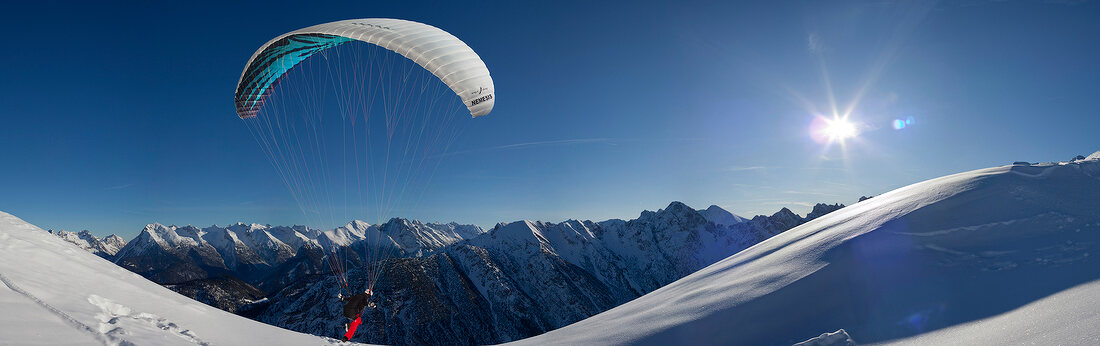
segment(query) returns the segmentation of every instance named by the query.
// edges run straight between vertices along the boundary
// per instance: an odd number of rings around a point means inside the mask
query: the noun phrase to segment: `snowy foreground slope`
[[[577,323],[516,343],[521,344],[640,344],[651,345],[684,344],[788,345],[842,329],[857,343],[946,344],[1100,344],[1100,182],[1100,152],[1082,160],[1052,164],[1003,166],[956,174],[907,186],[837,211],[783,233],[630,302]]]
[[[6,213],[0,212],[0,345],[84,345],[95,344],[118,345],[170,345],[189,344],[212,345],[317,345],[339,343],[333,340],[286,330],[237,316],[197,302],[171,291]]]

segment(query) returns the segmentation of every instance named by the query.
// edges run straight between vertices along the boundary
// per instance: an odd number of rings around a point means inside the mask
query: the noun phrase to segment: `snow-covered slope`
[[[1100,161],[1095,159],[1051,164],[1004,166],[956,174],[907,186],[859,203],[798,226],[637,299],[577,323],[519,342],[538,345],[553,344],[703,344],[788,345],[842,329],[858,343],[895,342],[921,344],[1100,344],[1100,252]]]
[[[1085,158],[1085,160],[1100,160],[1100,151],[1097,151],[1090,155]]]
[[[0,211],[0,307],[0,345],[82,345],[97,344],[120,345],[315,345],[335,343],[335,340],[289,331],[237,316],[189,299],[143,278],[21,220]]]
[[[366,239],[367,233],[370,229],[371,225],[363,221],[355,220],[346,225],[332,230],[325,231],[320,233],[316,240],[319,245],[325,248],[350,246],[354,243]]]

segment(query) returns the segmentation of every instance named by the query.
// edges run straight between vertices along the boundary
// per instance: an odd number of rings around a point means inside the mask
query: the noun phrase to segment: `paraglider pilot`
[[[342,294],[337,297],[346,302],[343,309],[344,316],[353,321],[345,325],[346,332],[344,336],[344,341],[349,341],[354,335],[357,328],[361,323],[361,314],[366,307],[374,308],[375,304],[371,302],[372,292],[369,288],[362,293],[349,297],[344,297]]]

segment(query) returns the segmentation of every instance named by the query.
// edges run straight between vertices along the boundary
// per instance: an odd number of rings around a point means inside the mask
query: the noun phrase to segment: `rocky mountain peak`
[[[747,221],[746,219],[732,213],[716,205],[712,205],[706,209],[698,211],[703,215],[705,219],[719,226],[728,226]]]
[[[838,203],[830,205],[831,204],[817,203],[813,208],[811,212],[805,217],[805,221],[809,221],[817,218],[833,211],[835,211],[845,207],[845,205]]]

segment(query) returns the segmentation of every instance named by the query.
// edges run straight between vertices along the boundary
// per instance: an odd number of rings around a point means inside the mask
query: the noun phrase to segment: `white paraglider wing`
[[[247,64],[238,83],[235,99],[237,113],[243,119],[255,117],[263,106],[264,100],[271,89],[287,71],[310,56],[326,49],[355,40],[371,43],[402,55],[424,68],[445,83],[462,101],[474,117],[489,114],[495,103],[493,81],[486,66],[479,56],[466,44],[449,33],[427,24],[397,19],[373,18],[346,20],[312,26],[287,33],[273,39],[256,51]]]

